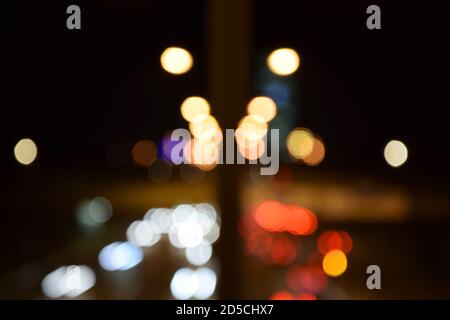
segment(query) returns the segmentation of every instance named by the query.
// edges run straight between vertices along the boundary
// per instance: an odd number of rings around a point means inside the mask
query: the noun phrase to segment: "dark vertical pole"
[[[209,97],[211,101],[213,113],[217,115],[218,120],[223,130],[228,129],[235,129],[240,118],[245,115],[246,104],[249,98],[250,76],[250,55],[251,41],[250,37],[251,17],[251,0],[207,0],[208,59],[208,75]],[[219,203],[222,214],[221,238],[218,247],[221,260],[221,265],[219,293],[221,299],[235,299],[240,298],[240,287],[241,282],[240,267],[240,257],[239,237],[237,229],[237,225],[240,212],[239,197],[239,181],[241,168],[236,165],[224,165],[219,165]]]

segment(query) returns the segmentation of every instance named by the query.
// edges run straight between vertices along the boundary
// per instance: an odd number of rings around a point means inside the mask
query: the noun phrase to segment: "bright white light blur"
[[[177,226],[172,226],[169,231],[168,235],[169,241],[173,247],[178,248],[184,248],[183,244],[181,243],[179,239],[178,234],[179,231]]]
[[[87,266],[81,265],[83,266],[63,266],[46,275],[42,281],[41,286],[44,295],[50,298],[58,298],[63,296],[70,297],[76,297],[88,290],[95,285],[96,279],[94,271]]]
[[[140,220],[134,222],[128,227],[127,232],[127,238],[129,242],[137,246],[146,247],[151,246],[155,244],[159,241],[161,237],[159,233],[154,229],[152,223],[147,220],[142,221]]]
[[[209,232],[209,231],[217,220],[218,216],[216,211],[214,207],[210,204],[206,203],[202,203],[195,206],[195,210],[197,213],[197,220],[200,225],[202,228],[205,234]]]
[[[171,281],[170,286],[171,292],[174,297],[179,300],[183,300],[190,299],[196,292],[198,288],[198,277],[192,269],[188,268],[182,268],[177,270],[174,275]]]
[[[202,228],[204,234],[208,233],[209,231],[212,227],[215,222],[215,219],[208,214],[207,212],[199,210],[196,209],[197,215],[196,223]]]
[[[176,229],[177,235],[176,237],[172,234],[175,245],[176,246],[180,245],[185,248],[188,247],[194,247],[200,244],[203,239],[204,234],[211,228],[210,217],[211,214],[208,215],[208,210],[200,207],[198,212],[192,205],[187,205],[183,204],[176,207],[172,213],[172,221]],[[170,235],[169,233],[169,239],[171,239]]]
[[[27,139],[22,139],[15,145],[14,152],[15,157],[18,162],[23,165],[29,165],[36,159],[37,155],[37,147],[33,140],[26,138]]]
[[[196,270],[195,271],[189,268],[182,268],[176,271],[173,277],[170,285],[171,293],[176,299],[185,300],[192,298],[201,299],[208,299],[213,295],[216,287],[217,279],[216,273],[212,270],[208,268],[203,267]]]
[[[45,276],[41,283],[41,287],[44,295],[50,298],[57,298],[63,296],[67,290],[65,286],[63,281],[61,281],[65,276],[65,267],[61,267]]]
[[[286,76],[291,74],[295,72],[299,68],[300,62],[300,58],[298,54],[295,50],[287,48],[281,48],[283,49],[278,49],[272,52],[267,59],[267,64],[270,70],[274,73],[281,76]]]
[[[169,231],[172,225],[171,211],[169,209],[163,208],[154,208],[156,209],[151,209],[145,214],[144,219],[144,220],[148,221],[152,224],[152,228],[161,234],[167,234]]]
[[[210,298],[213,294],[216,288],[217,278],[216,273],[212,270],[203,266],[195,271],[195,275],[197,279],[197,289],[193,296],[197,299],[206,299]]]
[[[386,146],[384,150],[384,155],[385,159],[390,166],[394,167],[398,167],[404,164],[406,161],[408,157],[408,150],[406,146],[403,142],[396,140],[391,140]]]
[[[216,210],[214,206],[208,203],[200,203],[195,206],[196,211],[200,211],[204,212],[214,220],[216,220],[217,216],[217,214]]]
[[[204,237],[205,240],[212,244],[213,243],[218,240],[218,239],[220,235],[220,228],[216,221],[209,231]]]
[[[187,222],[178,226],[178,238],[182,246],[186,248],[194,247],[198,245],[202,242],[204,234],[202,229],[201,226],[196,223],[192,222]]]
[[[128,242],[115,242],[103,248],[99,254],[99,260],[100,266],[104,269],[108,271],[123,270],[127,270],[137,265],[142,261],[143,257],[143,253],[141,248],[132,244]]]
[[[212,255],[212,248],[211,244],[207,241],[203,241],[197,246],[185,249],[185,251],[186,259],[192,264],[198,266],[202,265],[208,262],[210,259]]]
[[[168,72],[172,74],[176,74],[177,75],[185,73],[190,70],[193,64],[193,59],[190,53],[186,50],[182,48],[174,47],[170,47],[163,51],[160,59],[163,69]]]
[[[216,210],[211,204],[204,203],[194,205],[186,204],[181,204],[176,206],[172,209],[152,209],[148,211],[144,217],[144,221],[150,222],[151,228],[160,234],[167,233],[171,245],[177,248],[192,248],[200,245],[203,240],[211,244],[217,240],[220,234],[220,218]]]
[[[183,204],[181,205],[176,206],[172,213],[171,218],[172,216],[172,221],[175,226],[179,226],[185,223],[192,222],[194,224],[197,218],[197,212],[195,211],[193,206],[185,204]]]

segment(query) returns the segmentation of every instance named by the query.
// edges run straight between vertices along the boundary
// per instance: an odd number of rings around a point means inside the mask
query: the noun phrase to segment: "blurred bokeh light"
[[[170,47],[165,49],[160,58],[161,64],[164,70],[172,74],[178,75],[183,74],[189,71],[192,67],[193,63],[193,59],[191,54],[186,50],[182,48],[176,47]]]
[[[297,52],[290,48],[282,48],[271,52],[267,59],[267,63],[270,70],[274,73],[281,76],[285,76],[290,75],[298,69],[300,65],[300,58]]]
[[[394,167],[398,167],[402,165],[407,161],[408,157],[408,150],[405,144],[402,142],[398,140],[391,140],[385,147],[384,152],[384,156],[386,161],[390,166]]]
[[[288,136],[286,141],[288,150],[292,157],[296,159],[303,159],[310,155],[313,152],[315,140],[314,141],[314,136],[310,130],[303,128],[297,128],[292,131]]]
[[[157,155],[157,150],[155,145],[152,141],[148,140],[139,140],[134,146],[132,150],[132,157],[135,163],[140,166],[142,167],[146,167],[148,166],[156,159]]]
[[[207,100],[201,97],[193,96],[185,99],[180,107],[181,113],[184,119],[189,122],[195,122],[196,117],[204,115],[205,116],[210,114],[210,106]]]
[[[325,254],[325,255],[323,259],[323,269],[326,274],[333,277],[337,277],[341,275],[346,271],[347,267],[347,260],[346,256],[342,251],[338,250],[332,250]]]
[[[277,107],[274,101],[268,97],[260,96],[252,99],[247,106],[247,113],[250,115],[254,115],[263,118],[265,122],[271,121],[276,115]]]
[[[14,148],[14,154],[16,159],[20,164],[25,165],[29,165],[34,162],[37,156],[38,151],[36,145],[33,140],[32,140],[28,138],[24,138],[26,139],[22,139],[18,142],[17,143]]]

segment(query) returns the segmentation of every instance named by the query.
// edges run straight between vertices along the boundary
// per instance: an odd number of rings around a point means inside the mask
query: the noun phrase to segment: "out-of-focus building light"
[[[210,243],[206,241],[202,241],[200,244],[194,247],[186,248],[185,251],[186,259],[192,264],[198,266],[202,265],[208,262],[210,259],[212,255],[212,247]]]
[[[220,228],[216,221],[207,233],[205,234],[204,239],[210,243],[212,244],[213,243],[218,240],[218,239],[220,235]]]
[[[157,233],[162,234],[167,234],[169,231],[172,225],[171,210],[164,208],[153,208],[155,209],[151,209],[145,214],[144,219],[145,220],[150,222],[154,231],[155,229]]]
[[[153,226],[152,221],[145,220],[143,221],[135,221],[128,227],[127,232],[127,238],[129,242],[137,246],[144,247],[148,247],[152,246],[158,242],[161,237],[157,230]]]
[[[341,275],[346,271],[347,267],[347,259],[345,253],[340,250],[333,250],[331,251],[330,251],[325,255],[323,259],[322,264],[323,269],[326,274],[333,277],[337,277]]]
[[[182,48],[176,47],[170,47],[165,49],[160,58],[161,64],[163,69],[169,73],[177,75],[183,74],[189,71],[193,64],[193,59],[191,54],[186,50]]]
[[[286,76],[291,74],[295,72],[299,68],[300,64],[300,58],[298,54],[295,50],[288,48],[282,48],[274,51],[268,56],[267,60],[267,64],[270,70],[275,74],[282,76]]]
[[[183,245],[180,241],[178,235],[178,227],[174,225],[170,228],[168,235],[168,238],[170,243],[173,247],[181,249],[185,247]]]
[[[329,251],[336,250],[342,250],[343,244],[343,243],[342,239],[337,231],[323,231],[318,238],[317,243],[318,248],[320,252],[324,255],[326,255]]]
[[[297,255],[297,250],[292,240],[286,237],[278,237],[275,238],[271,247],[270,256],[270,262],[279,265],[287,265],[293,262]],[[263,256],[264,259],[264,253]]]
[[[275,102],[271,98],[263,96],[259,96],[252,99],[249,103],[247,107],[247,113],[250,115],[260,116],[262,118],[267,122],[271,121],[276,115],[277,111],[277,107]]]
[[[314,136],[311,131],[305,128],[297,128],[292,131],[288,136],[286,141],[288,150],[291,156],[296,159],[303,159],[310,155],[313,151],[315,141]]]
[[[213,295],[216,287],[217,279],[216,273],[212,270],[208,268],[203,267],[196,270],[193,270],[189,268],[182,268],[176,271],[171,281],[170,285],[171,293],[176,299],[183,300],[194,298],[197,299],[208,299]]]
[[[130,269],[137,265],[142,261],[143,257],[143,252],[141,248],[132,244],[128,242],[115,242],[105,247],[100,251],[98,259],[101,267],[107,271],[126,270]]]
[[[201,97],[196,96],[192,96],[185,99],[180,107],[182,116],[186,121],[191,122],[195,121],[196,118],[200,116],[205,116],[210,114],[210,106],[207,100]]]
[[[173,224],[177,226],[179,226],[183,224],[184,223],[191,222],[195,222],[197,217],[196,212],[193,206],[189,204],[180,204],[173,208],[171,216]]]
[[[77,208],[76,213],[78,222],[83,226],[92,227],[100,226],[109,220],[112,216],[113,208],[110,202],[106,199],[102,197],[98,197],[91,200],[85,200],[80,203]]]
[[[408,157],[408,150],[405,144],[402,142],[398,140],[391,140],[385,147],[384,152],[384,156],[386,161],[390,166],[394,167],[398,167],[402,165],[407,161]]]
[[[195,205],[195,209],[199,212],[203,212],[204,213],[213,220],[217,220],[219,217],[216,209],[212,204],[208,203],[202,203]]]
[[[266,121],[261,116],[255,115],[248,115],[241,119],[236,130],[235,135],[236,141],[240,147],[244,148],[251,148],[257,145],[261,139],[265,137],[267,133],[268,129],[268,125]]]
[[[341,250],[345,253],[347,254],[351,252],[353,248],[353,240],[349,233],[345,231],[339,231],[339,234],[342,240],[343,245]]]
[[[321,163],[325,157],[325,146],[323,142],[320,138],[316,137],[314,139],[314,146],[312,152],[308,155],[302,159],[304,163],[308,165],[313,166],[317,165]]]
[[[171,281],[170,286],[171,292],[174,297],[179,300],[184,300],[192,298],[197,290],[199,285],[197,276],[193,270],[189,268],[182,268],[177,270],[174,275]]]
[[[202,242],[204,235],[202,228],[196,223],[194,222],[186,222],[178,226],[178,238],[182,246],[186,248],[189,248],[197,246]]]
[[[216,273],[210,268],[203,267],[195,270],[195,274],[198,280],[198,285],[197,289],[194,293],[193,297],[197,299],[201,299],[201,300],[210,298],[214,293],[216,287],[217,279]]]
[[[38,151],[36,145],[33,140],[32,140],[28,138],[24,138],[26,139],[22,139],[15,145],[14,152],[15,157],[18,162],[23,165],[29,165],[34,162],[37,156]]]
[[[169,240],[172,245],[177,248],[191,248],[199,246],[203,240],[211,244],[218,239],[220,230],[219,223],[219,217],[215,208],[211,204],[205,203],[201,203],[196,205],[182,204],[173,208],[170,214],[171,224],[168,234]],[[147,220],[147,214],[145,218]]]
[[[96,277],[94,272],[90,267],[82,265],[80,266],[73,265],[71,266],[63,266],[45,276],[40,285],[45,296],[50,298],[69,297],[75,297],[80,295],[94,286],[96,281]]]
[[[338,231],[328,230],[330,231],[325,231],[321,233],[317,241],[317,245],[320,252],[324,255],[328,252],[334,250],[340,250],[347,254],[352,251],[353,242],[351,236],[345,231]]]
[[[195,205],[195,207],[194,208],[196,212],[196,221],[201,227],[205,234],[210,231],[213,226],[216,222],[218,218],[217,212],[213,206],[207,203],[202,203]]]
[[[289,206],[290,210],[290,213],[286,223],[287,229],[289,232],[295,235],[308,235],[313,233],[317,228],[317,218],[311,210],[297,206]]]
[[[152,141],[148,140],[139,140],[134,146],[132,150],[132,158],[134,162],[138,165],[143,167],[147,167],[149,165],[156,159],[157,155],[157,150],[155,145]]]
[[[256,209],[254,215],[255,220],[260,226],[268,231],[273,232],[277,232],[284,231],[286,227],[286,222],[288,214],[288,209],[282,204],[278,202],[269,200],[261,203]]]
[[[271,232],[282,232],[287,231],[295,235],[308,235],[314,232],[317,227],[317,218],[311,210],[294,205],[285,205],[276,201],[269,200],[261,203],[256,209],[254,215],[255,222],[263,228]]]

